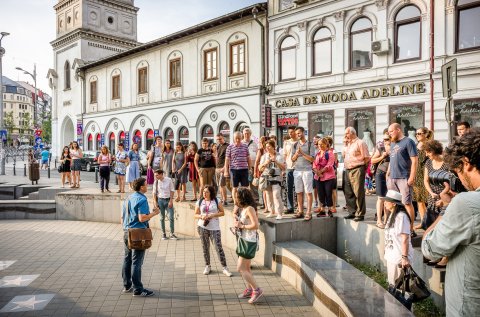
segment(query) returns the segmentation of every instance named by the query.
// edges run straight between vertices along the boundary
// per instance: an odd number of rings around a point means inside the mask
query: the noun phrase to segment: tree
[[[51,117],[49,114],[42,122],[42,137],[46,143],[51,143],[52,130],[52,126]]]
[[[7,140],[7,144],[10,144],[11,142],[11,137],[14,129],[18,128],[15,126],[14,115],[13,111],[9,111],[11,112],[7,112],[4,117],[4,126],[8,133]]]

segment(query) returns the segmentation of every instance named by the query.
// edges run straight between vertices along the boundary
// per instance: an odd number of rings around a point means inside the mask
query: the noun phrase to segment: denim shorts
[[[236,188],[240,186],[247,187],[249,184],[248,180],[248,176],[249,172],[248,169],[231,169],[232,177],[232,184],[233,188]]]

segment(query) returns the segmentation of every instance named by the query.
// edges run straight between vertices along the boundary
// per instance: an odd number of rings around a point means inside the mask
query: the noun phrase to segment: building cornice
[[[131,12],[134,13],[138,12],[139,8],[131,5],[113,0],[89,0],[90,2],[99,4],[107,7],[126,10]],[[80,1],[78,0],[63,0],[53,7],[57,11],[69,6],[74,3]]]
[[[134,41],[112,36],[108,36],[104,34],[85,29],[77,29],[51,42],[50,43],[54,49],[58,49],[80,39],[85,39],[95,41],[99,41],[108,44],[114,45],[121,46],[127,49],[133,48],[139,45],[141,43]]]

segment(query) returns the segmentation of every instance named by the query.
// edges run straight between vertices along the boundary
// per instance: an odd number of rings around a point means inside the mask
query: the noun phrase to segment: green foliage
[[[49,116],[43,120],[42,123],[42,137],[44,141],[44,142],[51,143],[52,131],[52,125],[51,116]]]
[[[9,145],[12,139],[11,138],[11,137],[14,130],[15,129],[17,128],[15,124],[13,111],[9,111],[11,112],[7,112],[4,117],[4,128],[7,130],[8,134],[7,138],[7,142]]]

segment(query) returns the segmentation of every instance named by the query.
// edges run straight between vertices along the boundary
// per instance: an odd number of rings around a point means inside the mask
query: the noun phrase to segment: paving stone
[[[182,237],[177,241],[160,241],[161,234],[154,229],[154,246],[146,252],[142,274],[144,286],[156,292],[154,296],[147,298],[135,298],[130,294],[121,294],[122,284],[121,271],[123,251],[123,235],[121,227],[117,224],[65,221],[13,220],[1,220],[0,224],[0,269],[4,270],[1,278],[8,276],[38,276],[28,287],[0,288],[0,308],[4,307],[16,296],[25,296],[33,294],[56,294],[42,310],[31,312],[17,312],[14,316],[119,316],[186,316],[190,317],[211,316],[319,316],[309,302],[283,279],[268,269],[253,264],[253,272],[258,284],[265,290],[265,296],[255,305],[248,304],[247,299],[238,299],[237,295],[245,289],[244,281],[236,271],[231,279],[223,275],[221,266],[212,247],[212,273],[207,276],[202,274],[204,267],[202,248],[198,238]],[[236,251],[224,248],[230,269],[236,266]],[[1,258],[4,254],[15,254],[15,258]]]

